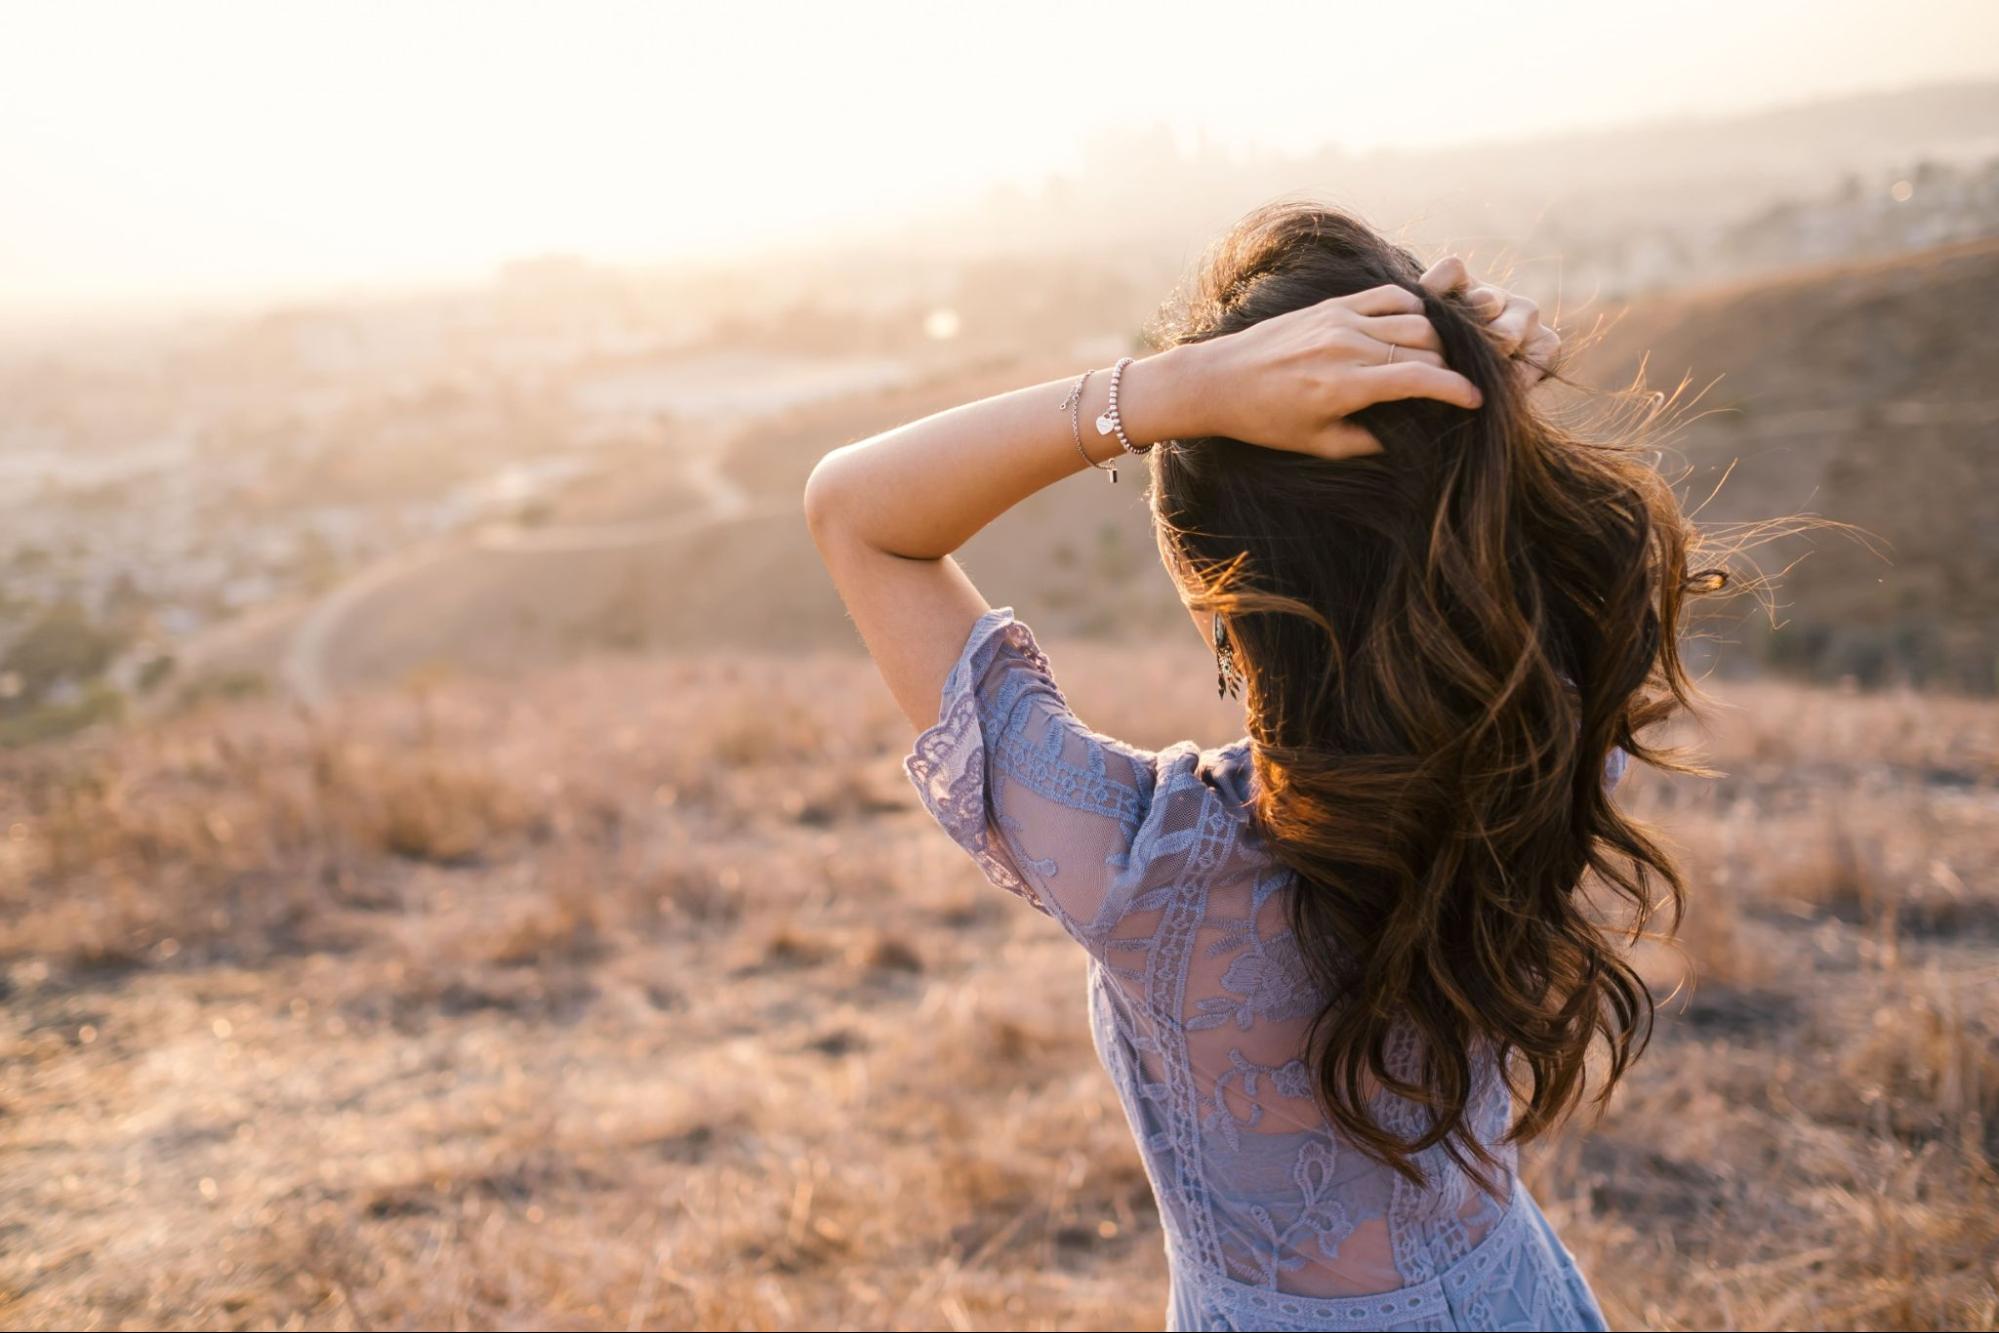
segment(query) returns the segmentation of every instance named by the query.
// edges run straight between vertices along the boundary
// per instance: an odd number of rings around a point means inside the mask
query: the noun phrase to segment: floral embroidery
[[[1233,1020],[1240,1030],[1248,1031],[1259,1019],[1281,1021],[1308,1016],[1317,1007],[1305,983],[1305,968],[1295,939],[1288,931],[1266,941],[1255,936],[1253,925],[1246,936],[1246,945],[1229,964],[1220,981],[1229,995],[1203,997],[1198,1003],[1198,1016],[1187,1023],[1191,1030],[1211,1029]]]
[[[1313,1085],[1309,1068],[1302,1059],[1294,1059],[1275,1070],[1273,1078],[1280,1095],[1289,1098],[1302,1098],[1314,1096]]]

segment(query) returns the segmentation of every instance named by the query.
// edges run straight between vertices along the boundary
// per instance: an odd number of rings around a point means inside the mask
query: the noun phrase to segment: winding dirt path
[[[701,499],[698,511],[658,520],[535,528],[486,528],[468,538],[463,534],[424,543],[360,571],[318,599],[293,630],[278,671],[283,687],[311,711],[321,711],[336,693],[327,672],[327,659],[350,615],[376,593],[443,559],[469,550],[501,556],[612,550],[646,546],[726,524],[795,511],[794,503],[755,499],[722,470],[723,455],[704,451],[689,458],[685,480]]]

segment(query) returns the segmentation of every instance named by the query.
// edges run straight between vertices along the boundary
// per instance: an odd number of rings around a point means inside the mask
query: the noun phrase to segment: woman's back
[[[1248,815],[1253,777],[1247,740],[1205,753],[1188,741],[1151,753],[1091,732],[1069,709],[1028,627],[999,607],[978,620],[944,688],[937,724],[919,736],[905,766],[930,810],[992,880],[1050,915],[1089,952],[1092,1037],[1125,1108],[1161,1208],[1173,1278],[1172,1327],[1602,1326],[1593,1298],[1514,1175],[1511,1095],[1490,1059],[1477,1062],[1468,1122],[1493,1158],[1485,1188],[1441,1145],[1416,1153],[1420,1184],[1352,1145],[1321,1112],[1307,1060],[1308,1032],[1325,999],[1309,975],[1286,913],[1296,876],[1273,857]],[[1379,1125],[1407,1141],[1423,1134],[1427,1116],[1416,1104],[1378,1090],[1371,1103]],[[1387,1052],[1390,1072],[1414,1082],[1421,1053],[1406,1033]]]

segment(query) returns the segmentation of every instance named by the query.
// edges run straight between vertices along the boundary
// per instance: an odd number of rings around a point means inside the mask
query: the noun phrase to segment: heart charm
[[[1114,424],[1110,416],[1106,413],[1096,418],[1096,427],[1099,435],[1110,435],[1114,429]]]

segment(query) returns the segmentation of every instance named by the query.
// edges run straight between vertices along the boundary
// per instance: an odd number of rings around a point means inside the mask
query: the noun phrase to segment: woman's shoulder
[[[1107,948],[1132,911],[1157,905],[1157,895],[1196,882],[1211,885],[1221,876],[1233,877],[1258,844],[1247,824],[1252,781],[1247,737],[1210,749],[1185,739],[1154,751],[1092,730],[1072,712],[1031,630],[1004,606],[978,617],[944,686],[937,723],[919,734],[903,763],[924,804],[995,882],[1057,917],[1073,935],[1094,947]]]
[[[1156,805],[1166,805],[1156,797],[1197,797],[1246,822],[1253,798],[1254,776],[1251,741],[1247,735],[1219,746],[1204,746],[1194,739],[1179,739],[1156,750],[1094,729],[1071,712],[1048,659],[1026,623],[1015,618],[1011,607],[1001,607],[982,618],[968,642],[968,655],[975,658],[995,650],[1024,664],[1046,688],[1046,695],[1063,715],[1070,735],[1081,737],[1104,754],[1122,757],[1152,785]]]
[[[1189,803],[1215,806],[1233,818],[1246,820],[1255,788],[1250,739],[1246,735],[1219,746],[1204,746],[1189,738],[1155,750],[1095,729],[1073,713],[1052,663],[1030,626],[1007,605],[983,613],[971,628],[944,689],[939,726],[919,739],[919,752],[955,713],[969,723],[975,716],[995,733],[982,739],[996,750],[1002,767],[1063,770],[1072,784],[1086,787],[1095,782],[1121,782],[1145,789],[1145,802],[1164,814],[1167,805],[1184,814]]]

